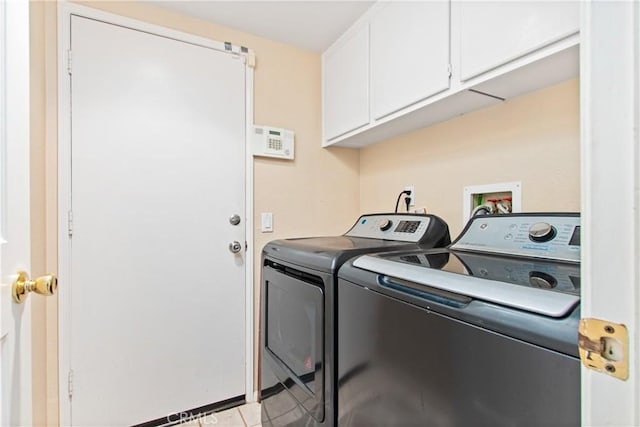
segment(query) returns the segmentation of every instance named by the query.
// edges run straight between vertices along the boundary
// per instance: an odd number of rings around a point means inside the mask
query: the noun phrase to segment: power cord
[[[400,200],[400,199],[402,196],[403,195],[410,195],[411,193],[411,191],[407,190],[403,190],[405,191],[400,192],[397,198],[397,199],[394,212],[397,213]],[[407,212],[408,210],[408,209],[410,201],[406,196],[405,198],[405,202],[407,206]]]

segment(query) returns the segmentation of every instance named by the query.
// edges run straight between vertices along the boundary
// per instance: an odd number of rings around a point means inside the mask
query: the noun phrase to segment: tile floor
[[[190,421],[179,425],[181,427],[261,427],[260,418],[260,404],[254,402],[202,417],[196,420]]]

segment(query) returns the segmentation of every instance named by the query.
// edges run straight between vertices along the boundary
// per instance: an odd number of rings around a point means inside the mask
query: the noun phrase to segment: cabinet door
[[[528,1],[506,2],[466,1],[459,4],[460,18],[460,45],[461,77],[463,81],[500,66],[579,31],[580,2],[574,1]]]
[[[380,118],[449,88],[449,1],[440,0],[424,2],[389,2],[380,8],[371,21],[371,64],[373,112],[375,120]]]
[[[365,125],[369,123],[369,28],[367,23],[326,52],[323,58],[324,64],[324,100],[323,107],[325,140],[329,140]]]

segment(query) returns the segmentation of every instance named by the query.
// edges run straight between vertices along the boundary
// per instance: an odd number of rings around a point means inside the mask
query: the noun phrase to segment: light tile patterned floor
[[[196,420],[181,424],[180,427],[240,427],[261,427],[260,418],[260,403],[250,403],[234,408],[202,417]]]

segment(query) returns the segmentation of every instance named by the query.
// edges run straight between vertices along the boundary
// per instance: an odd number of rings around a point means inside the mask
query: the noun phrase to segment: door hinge
[[[68,212],[68,236],[71,237],[72,237],[73,233],[73,214],[71,210],[69,211]]]
[[[67,68],[68,74],[72,74],[72,52],[71,50],[67,50]]]
[[[628,335],[626,326],[624,325],[593,318],[584,318],[580,320],[578,339],[580,359],[585,367],[601,372],[622,380],[628,379]]]
[[[73,370],[69,370],[68,379],[68,395],[71,400],[73,393]]]
[[[452,66],[449,62],[449,64],[447,64],[447,69],[448,77],[451,78],[452,74]]]

